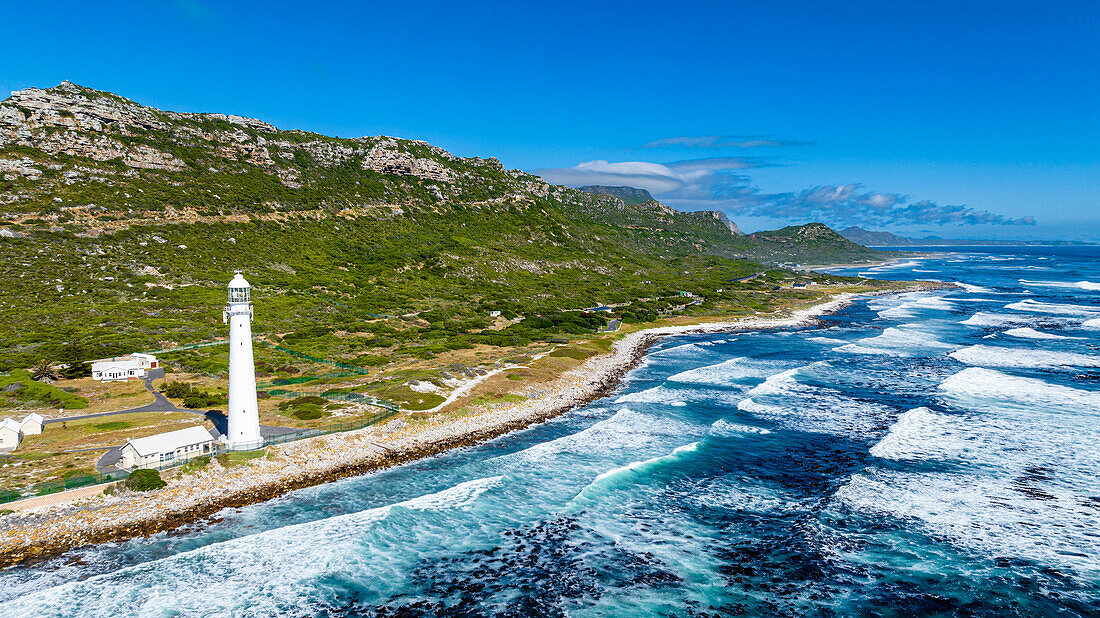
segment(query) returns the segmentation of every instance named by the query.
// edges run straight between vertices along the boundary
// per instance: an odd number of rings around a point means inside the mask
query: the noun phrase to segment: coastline
[[[236,508],[264,501],[295,490],[434,456],[457,447],[470,446],[537,424],[612,393],[624,375],[640,363],[649,347],[662,337],[690,334],[810,326],[818,316],[841,310],[857,297],[931,289],[939,285],[916,285],[908,288],[877,292],[836,294],[824,302],[783,315],[651,328],[630,333],[615,342],[610,353],[592,357],[543,385],[546,392],[509,407],[457,418],[401,427],[389,425],[318,437],[268,448],[268,455],[244,465],[226,468],[214,460],[205,469],[170,480],[168,487],[149,494],[97,495],[64,503],[23,510],[0,518],[0,568],[61,554],[76,547],[155,534],[208,517],[226,508]]]

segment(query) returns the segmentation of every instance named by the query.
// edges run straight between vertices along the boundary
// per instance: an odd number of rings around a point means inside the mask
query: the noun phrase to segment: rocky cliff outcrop
[[[129,168],[181,171],[191,166],[178,155],[154,145],[167,139],[177,146],[198,148],[230,163],[245,163],[261,167],[278,177],[285,186],[300,188],[301,172],[286,165],[302,155],[315,165],[332,168],[357,158],[362,169],[380,173],[415,177],[439,183],[453,183],[463,175],[447,165],[460,159],[428,143],[387,137],[367,137],[355,139],[332,139],[296,131],[282,131],[267,122],[230,114],[177,113],[144,106],[119,96],[65,82],[50,89],[29,88],[15,92],[0,104],[0,146],[20,146],[38,149],[48,154],[90,158],[96,161],[118,161]],[[503,168],[497,160],[475,158],[464,160],[468,167]],[[31,179],[36,174],[7,169]],[[221,169],[215,161],[213,169]]]

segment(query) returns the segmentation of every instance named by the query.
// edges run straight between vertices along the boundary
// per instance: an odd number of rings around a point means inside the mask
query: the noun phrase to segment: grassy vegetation
[[[633,203],[543,184],[539,179],[489,160],[456,158],[424,143],[382,138],[344,140],[296,131],[270,132],[217,119],[141,109],[166,125],[158,130],[141,124],[85,135],[170,154],[185,167],[174,171],[46,152],[32,144],[0,144],[0,157],[29,159],[42,176],[0,178],[0,194],[10,198],[0,212],[0,227],[16,234],[0,241],[0,394],[0,406],[81,409],[98,412],[135,407],[151,398],[139,383],[100,384],[79,376],[87,359],[210,342],[226,337],[221,318],[227,280],[241,268],[253,286],[255,353],[262,423],[303,428],[369,412],[349,410],[320,396],[326,391],[356,392],[392,401],[414,413],[441,405],[444,395],[412,389],[413,379],[440,388],[504,362],[529,365],[486,380],[473,405],[507,402],[512,388],[550,379],[595,353],[607,352],[615,335],[596,333],[614,318],[623,321],[622,333],[655,324],[723,316],[744,316],[804,304],[857,280],[789,270],[778,264],[882,259],[884,255],[848,242],[821,225],[808,225],[737,237],[715,213],[681,213],[652,202]],[[176,414],[51,425],[47,433],[26,441],[17,455],[0,464],[0,484],[15,486],[92,467],[99,453],[61,453],[78,447],[108,445],[197,422],[198,417]],[[178,404],[201,410],[225,406],[228,347],[221,344],[158,354],[175,374],[159,388]],[[374,170],[368,155],[376,146],[439,168],[449,181]],[[29,380],[27,369],[41,363],[71,366],[69,378],[51,386]],[[115,95],[82,89],[88,100],[133,106]],[[613,308],[608,314],[581,311],[601,304]],[[231,453],[223,464],[238,465],[243,454]],[[792,289],[793,282],[819,284],[817,289]]]
[[[46,383],[35,381],[30,372],[20,369],[12,369],[6,374],[0,374],[0,408],[11,407],[21,407],[31,403],[55,408],[82,409],[88,406],[88,400],[83,397]]]
[[[266,456],[266,449],[250,451],[231,451],[226,453],[220,454],[216,456],[217,461],[224,467],[228,468],[242,465],[246,465],[249,461]]]

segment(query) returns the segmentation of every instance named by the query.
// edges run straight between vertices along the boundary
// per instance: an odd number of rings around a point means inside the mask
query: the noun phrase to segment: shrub
[[[319,409],[302,407],[302,408],[294,411],[292,415],[299,420],[315,420],[324,416],[324,412]]]
[[[124,483],[129,490],[142,492],[159,489],[166,486],[166,482],[162,480],[158,471],[149,469],[138,469],[131,473]]]
[[[304,405],[315,405],[318,409],[322,406],[328,403],[328,400],[322,397],[316,396],[302,396],[294,399],[284,401],[279,403],[278,407],[284,410],[292,408],[298,408]]]

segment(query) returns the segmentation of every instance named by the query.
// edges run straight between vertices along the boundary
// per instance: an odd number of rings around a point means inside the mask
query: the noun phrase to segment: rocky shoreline
[[[661,337],[685,334],[811,325],[815,317],[841,309],[854,299],[856,294],[839,294],[826,302],[776,318],[749,318],[736,321],[656,328],[630,333],[616,343],[611,353],[593,357],[548,384],[548,394],[524,401],[506,409],[487,411],[462,418],[407,426],[393,432],[379,426],[272,447],[268,456],[246,465],[225,468],[215,462],[200,471],[172,480],[167,487],[152,494],[90,497],[66,504],[19,512],[0,518],[0,568],[54,556],[80,546],[146,536],[204,519],[226,508],[237,508],[264,501],[294,490],[362,474],[483,442],[542,422],[611,393],[618,386],[623,376],[640,363],[649,347]],[[890,293],[920,290],[938,286],[920,286]]]

